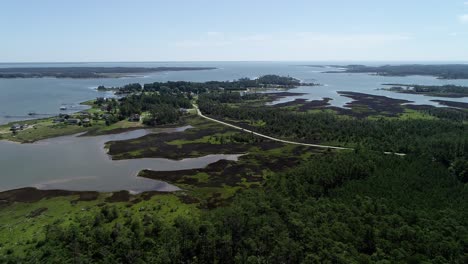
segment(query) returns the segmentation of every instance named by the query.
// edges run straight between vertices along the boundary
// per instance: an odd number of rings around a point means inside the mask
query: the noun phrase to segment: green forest
[[[272,86],[286,88],[292,88],[301,85],[300,81],[292,77],[273,75],[265,75],[255,79],[243,78],[232,81],[218,81],[198,82],[178,81],[158,82],[148,83],[143,85],[136,83],[125,85],[121,87],[111,87],[99,86],[97,89],[101,91],[114,91],[118,94],[128,94],[138,92],[151,92],[174,93],[179,93],[179,92],[196,94],[216,91],[231,90],[244,90],[248,88],[267,88]],[[315,84],[306,84],[310,86]]]
[[[375,150],[403,153],[411,153],[421,155],[429,155],[447,165],[456,158],[464,155],[468,150],[468,139],[466,119],[460,119],[458,115],[453,115],[446,114],[445,118],[433,120],[421,119],[414,119],[408,120],[381,118],[373,119],[345,117],[328,112],[308,113],[303,113],[282,109],[262,107],[234,107],[224,104],[226,95],[211,95],[201,96],[199,102],[199,107],[203,113],[217,118],[244,121],[263,122],[262,126],[248,127],[258,132],[276,136],[287,139],[294,139],[310,143],[320,143],[331,142],[342,146],[359,147]],[[244,122],[239,125],[247,126],[248,122]],[[232,98],[238,98],[234,94]]]
[[[60,222],[46,227],[46,237],[24,256],[24,261],[30,263],[257,263],[466,263],[468,257],[466,249],[468,238],[468,193],[464,184],[455,178],[445,166],[417,156],[404,158],[362,151],[358,152],[316,156],[306,163],[288,172],[273,175],[265,181],[263,188],[247,190],[238,195],[229,206],[204,212],[197,218],[178,217],[170,224],[161,221],[160,216],[147,214],[140,216],[122,213],[111,206],[106,206],[93,216],[79,217],[69,226],[61,226]],[[5,256],[4,262],[16,263],[18,259]]]

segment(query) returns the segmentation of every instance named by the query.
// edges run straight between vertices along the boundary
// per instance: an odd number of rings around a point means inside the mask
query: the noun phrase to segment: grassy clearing
[[[10,131],[11,124],[0,126],[0,140],[6,140],[24,143],[30,143],[44,139],[68,135],[71,135],[84,132],[90,132],[90,135],[96,135],[110,133],[114,131],[120,131],[128,129],[144,128],[144,125],[138,122],[131,122],[124,120],[118,122],[107,126],[104,120],[91,120],[91,126],[86,127],[79,125],[60,123],[53,123],[53,118],[47,118],[49,119],[31,120],[30,121],[14,122],[20,124],[27,124],[31,126],[24,130],[19,131],[15,134]]]
[[[30,127],[24,130],[19,131],[15,134],[10,131],[11,124],[0,126],[0,141],[1,139],[24,143],[28,143],[33,142],[44,139],[66,135],[75,134],[88,131],[95,126],[98,127],[103,124],[97,123],[91,127],[86,127],[75,125],[69,125],[61,123],[53,124],[53,118],[47,118],[49,119],[44,119],[16,122],[14,122],[21,125],[24,124],[28,124]]]

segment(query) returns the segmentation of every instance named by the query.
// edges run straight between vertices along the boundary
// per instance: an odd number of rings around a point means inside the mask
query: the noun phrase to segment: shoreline
[[[218,68],[214,67],[26,67],[22,68],[12,67],[10,68],[0,68],[0,79],[13,79],[42,78],[71,79],[92,79],[115,78],[123,78],[127,77],[140,76],[139,74],[147,74],[163,72],[184,71],[192,71],[215,70]]]

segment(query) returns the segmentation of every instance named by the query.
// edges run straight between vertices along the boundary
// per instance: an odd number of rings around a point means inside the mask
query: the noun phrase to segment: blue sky
[[[281,0],[238,0],[234,1],[212,0],[135,0],[131,1],[115,0],[40,0],[1,0],[0,8],[0,62],[69,61],[242,61],[250,60],[321,61],[327,60],[386,61],[468,61],[468,1],[458,0],[352,0]]]

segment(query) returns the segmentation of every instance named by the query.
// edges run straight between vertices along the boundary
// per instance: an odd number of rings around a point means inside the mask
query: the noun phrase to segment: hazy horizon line
[[[157,61],[153,60],[143,61],[126,61],[128,60],[120,61],[101,61],[95,60],[97,61],[20,61],[0,62],[0,64],[41,64],[45,63],[52,64],[68,63],[70,64],[75,63],[73,64],[100,63],[201,63],[208,62],[206,63],[219,62],[280,62],[306,62],[310,63],[319,62],[379,62],[388,62],[411,63],[416,63],[418,62],[425,63],[429,62],[434,63],[458,63],[467,64],[468,60],[165,60]]]

